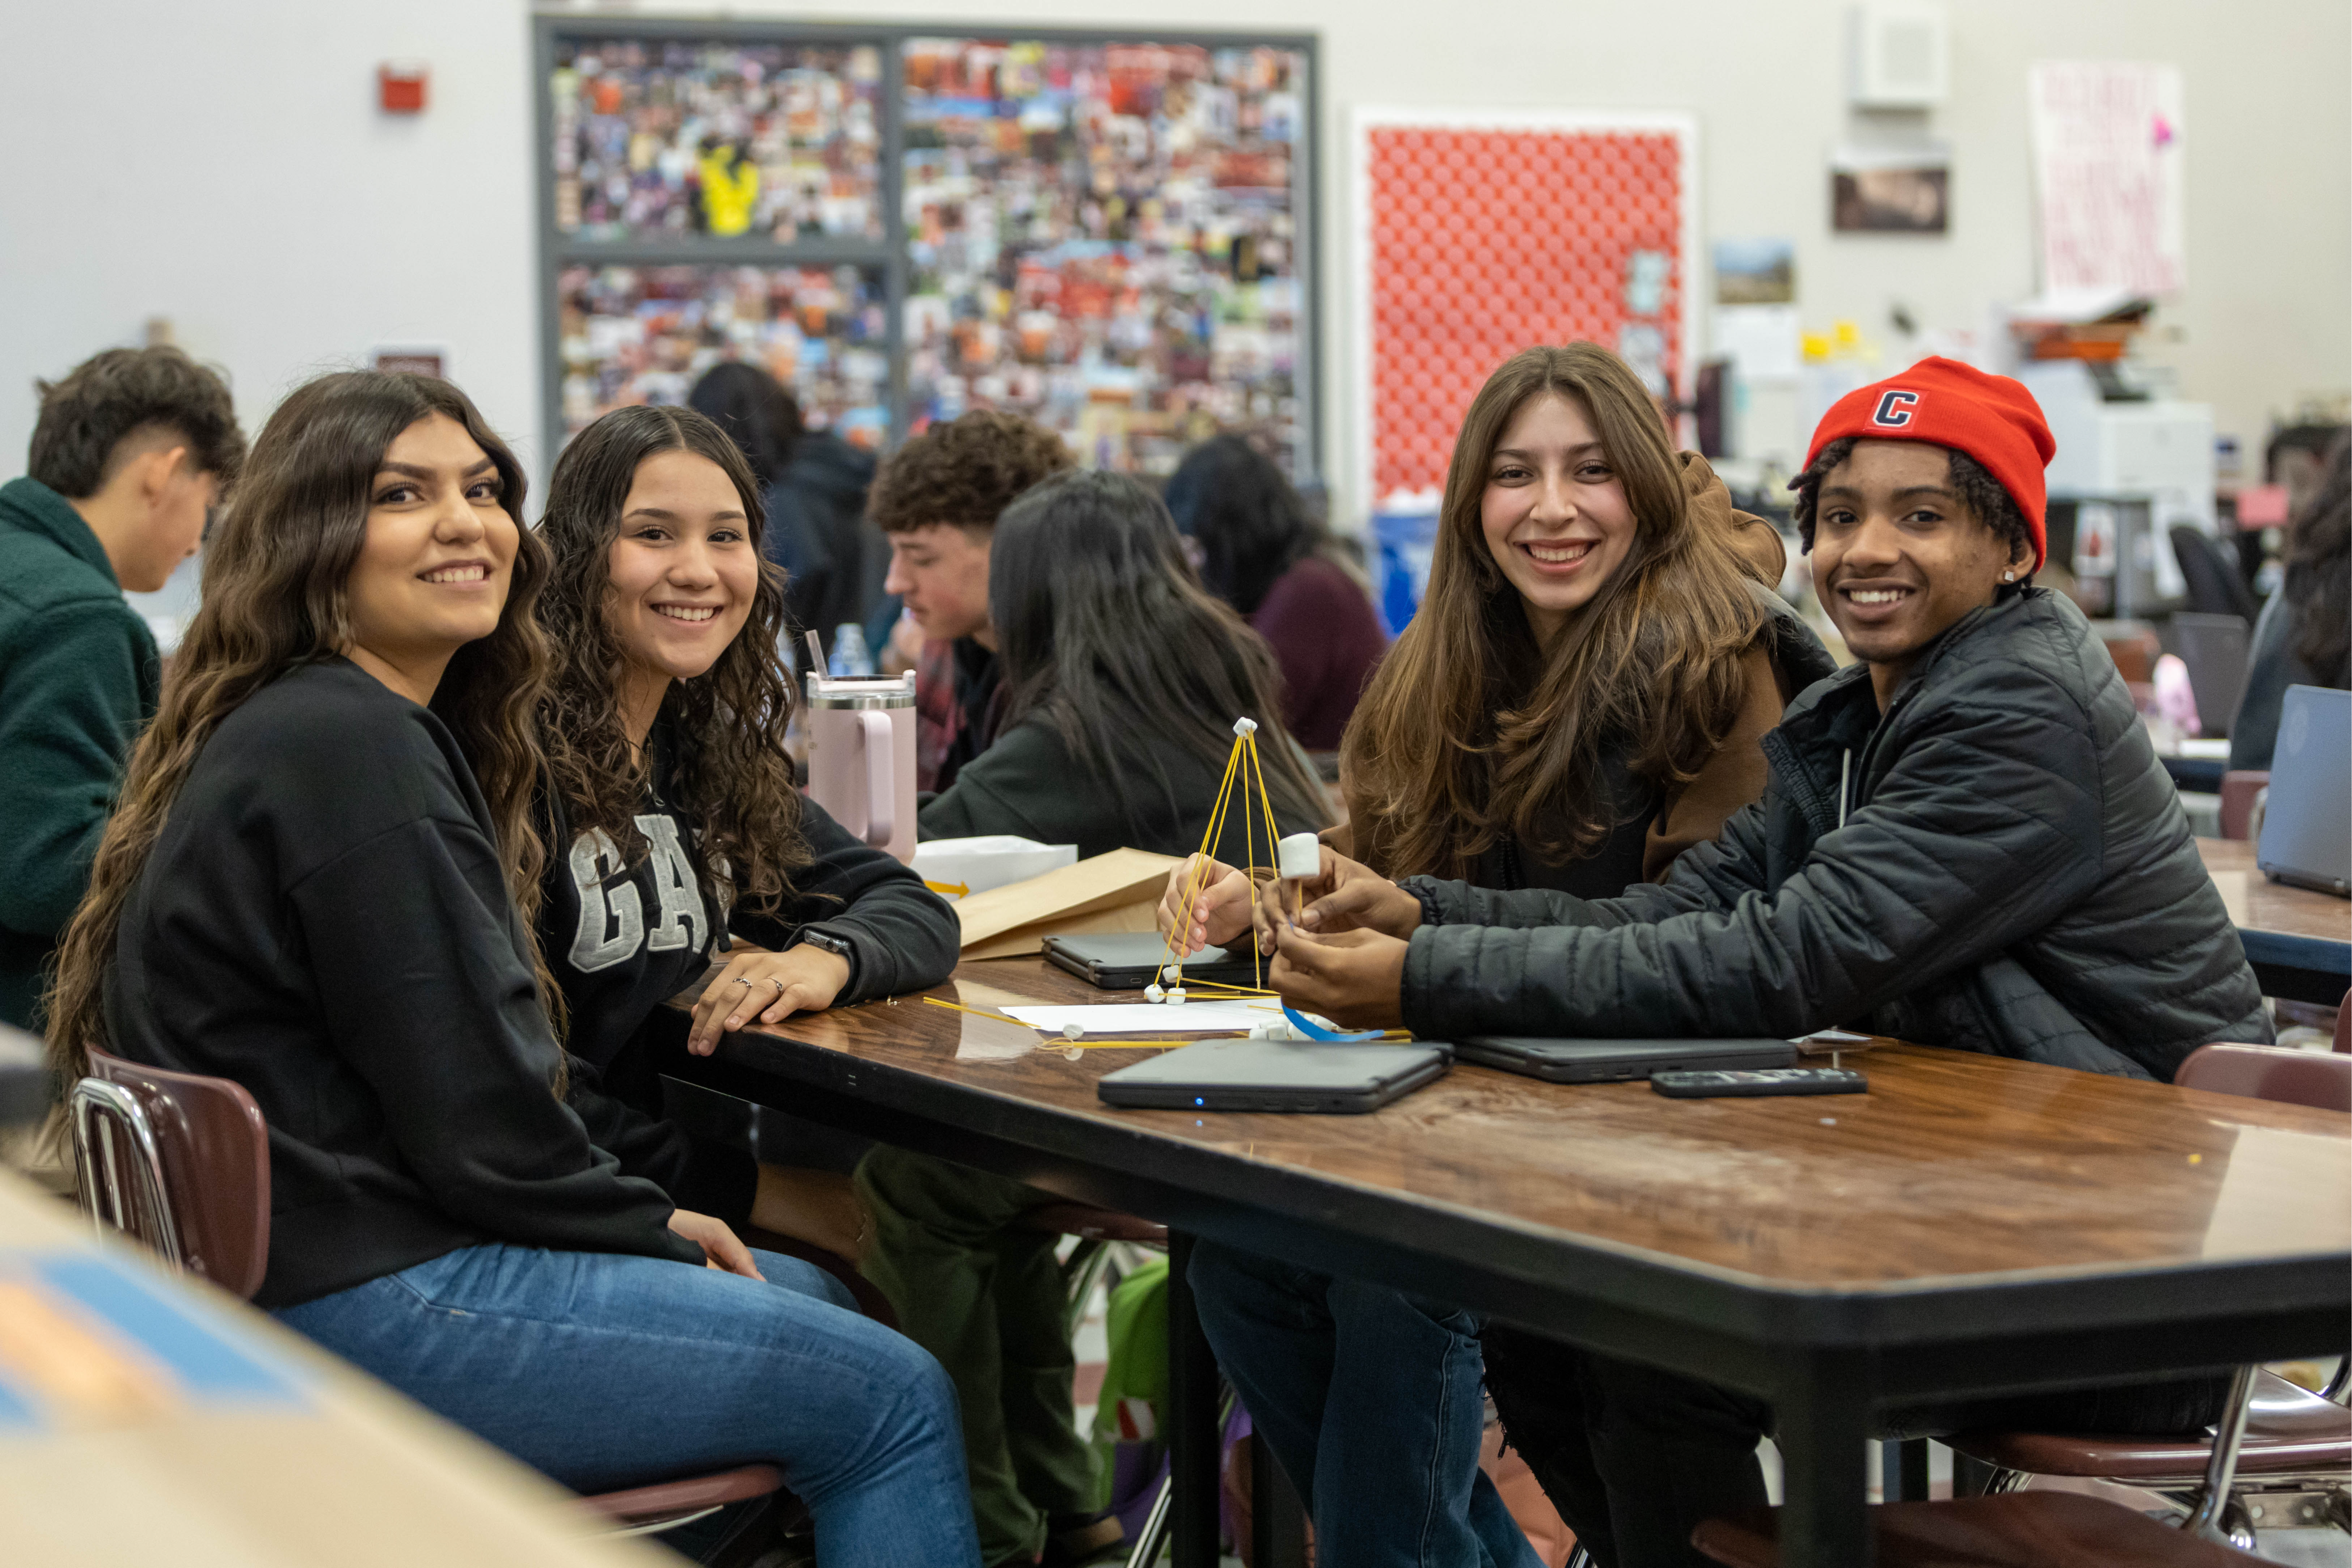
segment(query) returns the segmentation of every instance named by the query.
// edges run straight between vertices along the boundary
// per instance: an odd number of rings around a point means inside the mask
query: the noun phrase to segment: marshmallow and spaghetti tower
[[[1208,868],[1239,792],[1245,853],[1244,867],[1245,877],[1255,870],[1255,844],[1261,824],[1270,858],[1276,858],[1277,874],[1286,879],[1313,874],[1315,864],[1299,872],[1291,868],[1301,860],[1301,839],[1307,856],[1320,858],[1314,834],[1301,834],[1283,841],[1273,811],[1255,742],[1257,722],[1244,716],[1234,722],[1234,743],[1199,852],[1188,869],[1181,914],[1164,941],[1160,974],[1144,989],[1147,1001],[1181,1005],[1186,997],[1181,965],[1185,952],[1177,946],[1177,932],[1188,942],[1198,904],[1207,887]],[[1254,984],[1246,988],[1198,981],[1194,984],[1244,994],[1274,994],[1264,987],[1263,957],[1255,940],[1251,942]]]

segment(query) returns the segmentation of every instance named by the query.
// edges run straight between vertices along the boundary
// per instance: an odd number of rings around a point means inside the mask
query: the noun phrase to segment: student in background
[[[161,666],[153,636],[122,595],[155,592],[198,546],[210,507],[236,475],[246,449],[226,383],[174,348],[106,350],[54,384],[37,384],[40,407],[24,476],[0,488],[0,777],[8,781],[0,808],[0,1021],[37,1032],[44,967],[83,891],[129,751],[158,703]]]
[[[1770,527],[1736,512],[1702,458],[1675,452],[1643,386],[1620,359],[1593,344],[1528,350],[1499,367],[1472,403],[1456,440],[1425,602],[1375,674],[1344,742],[1353,845],[1372,864],[1500,888],[1561,887],[1604,898],[1660,876],[1763,790],[1762,741],[1791,695],[1833,668],[1808,630],[1766,585],[1780,576],[1781,546]],[[1211,1344],[1314,1515],[1318,1550],[1328,1561],[1444,1568],[1533,1564],[1533,1552],[1477,1463],[1482,1427],[1480,1317],[1448,1305],[1202,1242],[1190,1272]],[[1251,885],[1219,865],[1192,940],[1230,942],[1247,929]],[[1171,878],[1161,928],[1181,917],[1184,887]]]
[[[1859,662],[1807,689],[1769,738],[1766,797],[1679,859],[1666,879],[1603,900],[1546,890],[1493,891],[1426,877],[1399,886],[1345,864],[1278,944],[1275,980],[1287,1000],[1353,1025],[1402,1022],[1425,1034],[1796,1037],[1827,1026],[2117,1076],[2168,1080],[2192,1049],[2212,1040],[2268,1041],[2272,1029],[2238,939],[2115,664],[2069,599],[2031,582],[2044,559],[2044,469],[2054,445],[2032,396],[2014,381],[1933,358],[1839,400],[1815,434],[1795,509],[1825,604]],[[1573,1530],[1605,1568],[1665,1568],[1704,1562],[1686,1543],[1699,1521],[1765,1504],[1756,1448],[1772,1412],[1753,1399],[1521,1333],[1488,1333],[1487,1382],[1509,1434]],[[1897,1415],[1897,1434],[1983,1424],[2076,1431],[2184,1433],[2213,1419],[2223,1384],[2197,1379]]]
[[[833,1173],[756,1164],[749,1152],[692,1138],[664,1117],[659,1062],[680,1041],[707,1055],[725,1029],[934,985],[953,971],[961,938],[954,912],[904,864],[852,837],[796,790],[782,736],[793,709],[793,683],[778,653],[784,574],[762,556],[761,487],[740,452],[716,424],[689,410],[642,405],[610,412],[572,438],[558,460],[540,533],[552,555],[552,576],[539,606],[557,662],[540,711],[551,782],[538,805],[549,854],[537,920],[541,948],[563,995],[569,1050],[600,1075],[604,1092],[641,1113],[651,1145],[635,1156],[678,1203],[739,1227],[750,1223],[854,1258],[866,1226],[847,1179]],[[727,962],[687,1020],[663,1005],[723,952]]]
[[[796,399],[772,374],[754,365],[730,361],[714,366],[697,382],[688,396],[688,407],[709,417],[733,437],[751,467],[764,493],[767,521],[762,549],[786,574],[784,595],[791,647],[801,647],[800,632],[814,629],[828,650],[841,624],[863,624],[879,600],[886,545],[863,518],[876,459],[828,431],[809,430]]]
[[[999,734],[919,816],[923,837],[1008,834],[1077,846],[1081,858],[1126,846],[1177,855],[1200,847],[1231,752],[1234,719],[1253,718],[1278,823],[1286,834],[1327,824],[1320,791],[1276,719],[1280,675],[1264,641],[1198,584],[1165,507],[1144,486],[1122,475],[1072,471],[1034,487],[1006,510],[994,531],[988,608],[1006,699]]]
[[[1163,497],[1178,528],[1194,548],[1203,586],[1235,609],[1272,646],[1282,672],[1285,718],[1291,733],[1310,752],[1334,752],[1387,638],[1364,586],[1340,563],[1330,540],[1310,516],[1297,491],[1274,463],[1239,436],[1222,436],[1193,447],[1167,483]]]
[[[158,1066],[230,1078],[252,1092],[268,1123],[273,1215],[260,1306],[323,1346],[569,1486],[587,1491],[761,1459],[776,1463],[812,1513],[827,1568],[973,1563],[949,1386],[930,1357],[847,1306],[845,1290],[809,1264],[748,1249],[719,1221],[683,1210],[587,1131],[607,1114],[567,1072],[545,1008],[552,992],[517,902],[535,896],[546,847],[532,826],[532,795],[545,765],[531,715],[551,653],[531,612],[551,569],[544,545],[521,527],[522,470],[457,389],[440,380],[364,372],[326,376],[294,392],[271,417],[208,564],[206,591],[157,720],[140,744],[64,949],[52,1010],[51,1064],[70,1079],[92,1046]]]
[[[1269,794],[1282,833],[1309,830],[1328,822],[1318,784],[1277,721],[1276,671],[1263,640],[1198,585],[1164,506],[1143,486],[1121,475],[1073,471],[1045,480],[1007,509],[994,529],[988,605],[1005,689],[1003,730],[919,816],[925,837],[1009,833],[1077,847],[1082,857],[1126,846],[1174,854],[1198,847],[1217,797],[1238,717],[1255,719]],[[1065,1200],[1042,1189],[886,1144],[861,1162],[857,1182],[876,1217],[865,1270],[891,1300],[905,1331],[946,1364],[961,1395],[973,1504],[984,1556],[992,1563],[1077,1563],[1116,1548],[1121,1536],[1117,1518],[1095,1512],[1091,1453],[1076,1430],[1065,1291],[1053,1234],[1020,1227],[1029,1210]]]
[[[2252,634],[2246,688],[2231,724],[2229,766],[2233,770],[2266,771],[2271,765],[2285,688],[2299,684],[2341,689],[2352,685],[2352,437],[2339,434],[2325,459],[2315,490],[2290,530],[2284,583],[2266,604]]]
[[[926,643],[919,662],[919,781],[921,790],[947,790],[964,765],[993,742],[1003,714],[996,637],[989,623],[990,545],[997,518],[1018,495],[1074,462],[1061,438],[1014,415],[976,410],[913,437],[882,465],[869,501],[869,515],[888,540],[891,554],[885,592],[901,596],[905,615],[920,626]]]

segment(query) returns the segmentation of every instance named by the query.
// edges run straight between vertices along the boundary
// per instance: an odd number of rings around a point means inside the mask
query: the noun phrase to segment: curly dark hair
[[[1966,508],[2003,542],[2010,559],[2032,560],[2036,553],[2031,526],[2010,492],[1985,468],[1961,449],[1946,447],[1949,467],[1948,485]],[[1847,460],[1861,437],[1835,439],[1823,447],[1815,461],[1790,482],[1790,489],[1797,493],[1793,511],[1803,550],[1810,553],[1814,544],[1814,521],[1820,489],[1829,474]],[[2035,571],[2028,569],[2015,585],[2021,587],[2031,584]]]
[[[158,712],[131,754],[121,795],[94,858],[89,889],[63,938],[54,989],[47,1000],[51,1067],[68,1083],[87,1072],[87,1047],[109,1044],[102,1001],[122,910],[203,749],[242,702],[291,668],[336,657],[351,641],[348,581],[364,543],[373,480],[387,448],[405,428],[436,415],[460,424],[497,469],[500,506],[519,525],[511,584],[495,631],[455,653],[429,705],[455,734],[496,823],[501,871],[528,926],[537,909],[545,847],[534,826],[530,802],[543,763],[531,716],[551,664],[546,639],[532,609],[551,571],[544,546],[521,522],[526,488],[525,470],[459,388],[438,378],[364,371],[326,374],[293,391],[261,430],[251,466],[205,552],[203,601],[177,650]],[[561,996],[532,946],[542,1003],[560,1012]]]
[[[555,672],[541,708],[541,726],[554,786],[561,793],[572,835],[601,827],[633,866],[648,849],[634,821],[647,789],[652,748],[633,760],[620,705],[625,657],[604,613],[611,549],[639,464],[659,452],[689,451],[718,464],[738,492],[755,551],[764,530],[763,489],[733,439],[713,421],[687,408],[633,405],[614,410],[593,423],[566,447],[556,465],[540,531],[553,556],[553,572],[539,614],[557,648]],[[754,599],[746,624],[709,672],[668,685],[656,723],[667,726],[673,748],[664,788],[669,801],[701,831],[694,858],[704,893],[753,910],[772,910],[792,894],[791,872],[809,861],[800,800],[784,740],[793,705],[792,678],[778,654],[778,632],[784,624],[784,573],[761,554]]]
[[[898,532],[940,523],[952,523],[969,529],[990,529],[1013,499],[1051,475],[1076,467],[1072,453],[1059,437],[1016,415],[985,410],[970,412],[911,439],[882,465],[871,489],[867,515],[884,532]]]
[[[175,348],[160,346],[141,349],[117,348],[94,354],[57,383],[35,382],[40,409],[27,455],[27,475],[63,496],[79,500],[95,495],[107,480],[123,439],[143,429],[169,431],[186,442],[194,472],[214,474],[225,491],[236,480],[247,449],[223,376]]]
[[[2352,597],[2352,437],[2339,435],[2326,456],[2322,482],[2293,525],[2284,588],[2297,627],[2294,653],[2324,683],[2339,689],[2352,683],[2352,613],[2347,610]]]

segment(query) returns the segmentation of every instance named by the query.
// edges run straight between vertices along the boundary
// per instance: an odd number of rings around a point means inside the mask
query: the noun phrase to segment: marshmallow
[[[1286,837],[1279,841],[1276,853],[1278,876],[1286,879],[1304,879],[1318,874],[1320,863],[1320,844],[1317,834],[1307,832]]]

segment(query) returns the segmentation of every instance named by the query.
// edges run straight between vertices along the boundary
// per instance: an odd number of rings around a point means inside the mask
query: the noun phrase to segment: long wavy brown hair
[[[1342,740],[1342,756],[1358,856],[1387,875],[1464,876],[1507,833],[1554,863],[1591,852],[1619,824],[1603,764],[1615,749],[1635,776],[1663,788],[1688,782],[1724,740],[1746,692],[1738,657],[1762,628],[1764,613],[1727,540],[1694,522],[1675,452],[1646,390],[1619,358],[1590,342],[1524,350],[1492,374],[1465,415],[1450,463],[1427,590],[1421,607],[1378,668]],[[1626,559],[1548,651],[1540,647],[1519,598],[1486,545],[1480,514],[1493,455],[1510,420],[1532,399],[1556,394],[1583,409],[1625,491],[1637,530]]]
[[[524,470],[460,390],[439,378],[371,372],[330,374],[299,388],[279,405],[261,433],[205,551],[201,605],[175,654],[155,720],[132,751],[121,796],[97,853],[89,889],[66,932],[47,1006],[50,1065],[69,1081],[86,1071],[88,1047],[105,1044],[101,995],[122,910],[204,746],[225,719],[254,693],[296,667],[337,657],[352,643],[347,583],[364,542],[374,479],[391,443],[413,424],[438,414],[461,425],[496,467],[501,505],[517,521],[520,539],[509,594],[496,630],[452,657],[430,705],[461,744],[493,816],[506,882],[527,920],[536,909],[544,847],[531,823],[531,798],[543,764],[532,717],[551,658],[532,608],[550,572],[546,549],[520,524],[526,488]],[[551,994],[541,966],[541,995]]]
[[[666,727],[672,749],[662,786],[667,799],[702,830],[695,861],[706,893],[755,910],[772,910],[792,894],[791,872],[808,861],[800,800],[783,739],[793,709],[793,682],[777,647],[785,620],[784,574],[760,552],[765,513],[761,487],[734,440],[713,421],[687,408],[633,405],[606,414],[574,437],[556,463],[541,531],[553,557],[553,576],[539,612],[557,651],[556,671],[543,699],[541,727],[572,835],[601,827],[632,863],[648,849],[633,819],[644,803],[655,748],[634,753],[620,706],[629,661],[606,614],[612,548],[637,469],[646,458],[666,451],[690,451],[719,466],[739,494],[760,570],[747,622],[709,672],[668,685],[656,722]]]

